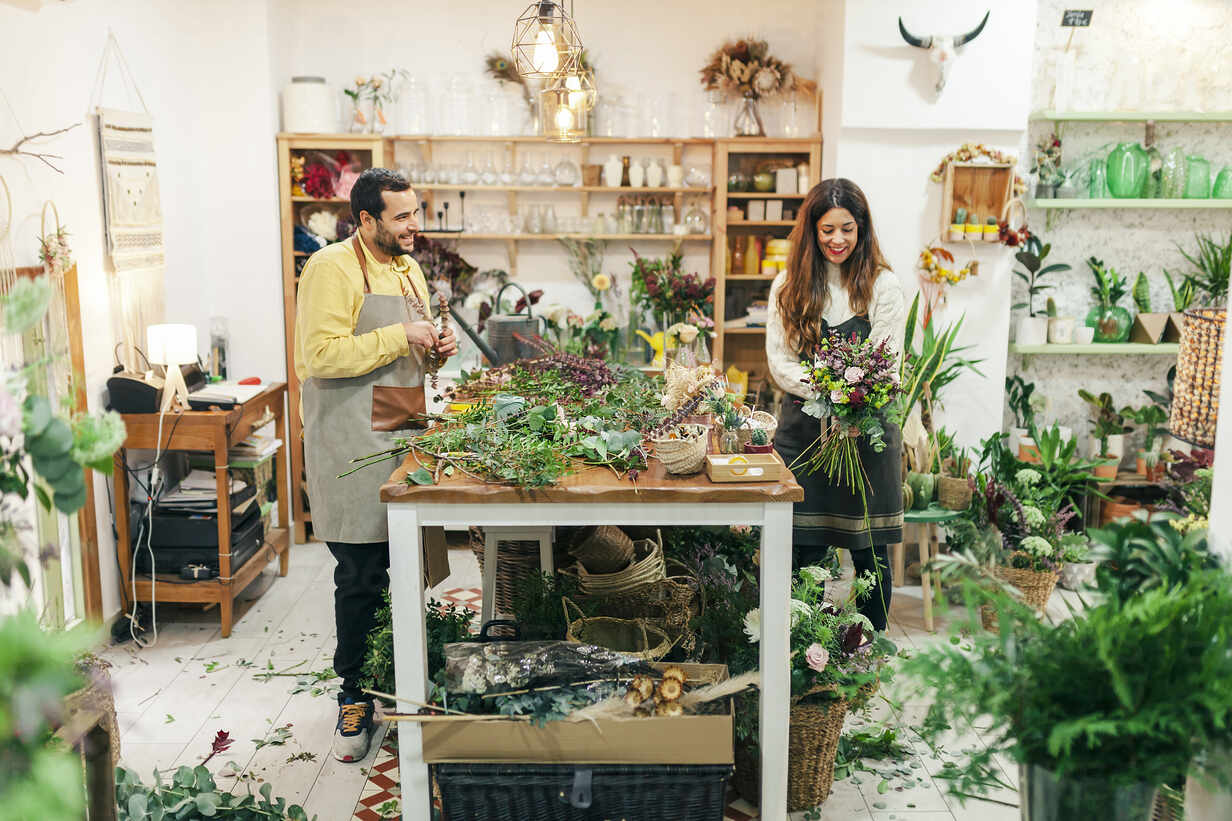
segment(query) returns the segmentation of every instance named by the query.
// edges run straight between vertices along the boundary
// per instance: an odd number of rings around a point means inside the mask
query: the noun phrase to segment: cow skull
[[[912,34],[905,28],[901,16],[898,21],[900,33],[909,45],[929,50],[929,59],[939,67],[939,73],[935,88],[936,93],[940,95],[945,86],[950,66],[957,56],[956,49],[975,39],[982,31],[988,20],[990,12],[986,12],[985,16],[978,26],[966,34],[955,36],[946,36],[934,35],[923,39]]]

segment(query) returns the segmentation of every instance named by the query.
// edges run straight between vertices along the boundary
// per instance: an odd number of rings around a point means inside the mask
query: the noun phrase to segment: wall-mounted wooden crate
[[[981,225],[991,216],[1000,219],[1006,204],[1011,197],[1014,175],[1012,166],[1008,164],[953,162],[946,166],[943,183],[943,198],[940,219],[940,231],[942,238],[946,239],[956,208],[965,208],[968,214],[967,221],[972,222],[976,216]]]

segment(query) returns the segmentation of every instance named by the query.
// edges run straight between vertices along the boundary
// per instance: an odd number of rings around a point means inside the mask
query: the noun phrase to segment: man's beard
[[[376,224],[376,230],[373,241],[377,248],[387,255],[394,256],[398,256],[407,253],[398,242],[396,236],[387,230],[379,220]]]

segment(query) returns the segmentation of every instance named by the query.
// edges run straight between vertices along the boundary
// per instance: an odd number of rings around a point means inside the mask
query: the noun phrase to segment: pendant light
[[[540,130],[548,142],[571,143],[579,142],[585,136],[587,119],[590,108],[586,105],[587,93],[582,89],[579,71],[554,74],[539,92]]]
[[[561,3],[554,0],[541,0],[531,4],[516,21],[512,47],[515,68],[524,78],[548,80],[558,73],[572,69],[582,50],[582,43],[572,16]]]

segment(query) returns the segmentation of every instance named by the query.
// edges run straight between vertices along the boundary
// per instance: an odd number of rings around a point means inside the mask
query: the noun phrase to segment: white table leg
[[[760,645],[760,667],[762,682],[760,700],[761,784],[761,818],[765,821],[784,821],[787,817],[788,743],[790,707],[789,624],[792,546],[791,537],[792,503],[766,503],[761,535],[760,570],[760,603],[762,630]]]
[[[394,643],[396,694],[423,703],[427,701],[427,672],[425,607],[423,585],[423,561],[419,517],[415,506],[407,504],[389,504],[388,511],[390,546],[390,586]],[[399,756],[403,820],[408,821],[431,821],[431,797],[427,765],[423,762],[421,728],[417,722],[401,722],[399,728]],[[398,709],[413,710],[412,706],[403,704]]]
[[[481,618],[480,623],[481,627],[495,617],[495,598],[499,540],[497,534],[493,528],[485,528],[484,562],[482,588]]]
[[[540,553],[540,562],[541,572],[547,574],[554,574],[553,538],[554,528],[545,528],[538,537]]]

